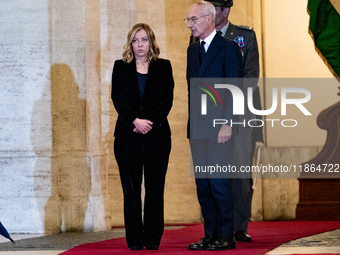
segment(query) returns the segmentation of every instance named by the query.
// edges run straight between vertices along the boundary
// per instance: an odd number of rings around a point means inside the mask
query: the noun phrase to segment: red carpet
[[[209,251],[191,251],[187,249],[189,243],[198,241],[204,235],[203,230],[203,225],[199,224],[185,227],[177,230],[165,230],[159,251],[151,251],[147,250],[137,251],[130,251],[125,242],[125,238],[118,238],[95,243],[83,244],[60,254],[67,255],[115,255],[146,254],[173,255],[188,255],[192,254],[205,255],[237,254],[242,255],[254,254],[257,255],[264,254],[275,248],[281,244],[298,238],[312,235],[340,228],[340,221],[319,221],[315,222],[309,221],[281,221],[279,222],[250,222],[248,232],[253,238],[253,242],[249,243],[242,243],[238,242],[235,250],[213,252]]]

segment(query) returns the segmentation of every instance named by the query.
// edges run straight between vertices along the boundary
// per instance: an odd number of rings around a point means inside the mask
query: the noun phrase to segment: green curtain
[[[309,28],[309,32],[312,37],[314,41],[316,50],[323,59],[326,64],[330,69],[335,77],[340,77],[340,18],[339,9],[335,8],[334,4],[338,6],[339,0],[308,0],[308,5],[307,9],[310,16]]]

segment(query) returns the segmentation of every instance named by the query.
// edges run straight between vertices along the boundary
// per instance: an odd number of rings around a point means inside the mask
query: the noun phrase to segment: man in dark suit
[[[201,117],[191,113],[201,106],[195,104],[193,92],[197,87],[196,79],[209,78],[241,78],[243,74],[242,61],[241,54],[235,42],[225,39],[216,32],[215,27],[215,9],[213,5],[207,2],[201,1],[195,3],[188,9],[186,22],[191,31],[193,36],[199,38],[199,41],[190,45],[187,51],[187,77],[189,96],[189,125],[188,134],[194,167],[199,166],[207,166],[217,164],[223,166],[232,165],[234,141],[234,129],[230,126],[225,124],[217,126],[214,130],[210,127],[206,130],[202,128],[200,124],[207,126],[212,125],[212,123],[205,123],[203,118],[203,122],[195,122]],[[212,178],[199,176],[195,173],[198,200],[200,204],[204,221],[204,227],[205,235],[199,242],[190,244],[188,248],[194,250],[224,250],[236,248],[233,223],[234,214],[232,188],[232,179],[228,178]],[[231,94],[225,89],[219,91],[223,102],[224,109],[220,112],[222,117],[229,120],[233,119],[233,99]]]
[[[242,54],[243,66],[243,77],[247,79],[244,80],[243,92],[245,96],[249,87],[251,87],[253,92],[254,105],[260,104],[259,90],[257,83],[259,76],[259,56],[256,35],[253,28],[245,26],[238,26],[231,23],[228,19],[230,9],[233,5],[233,0],[205,0],[211,2],[215,7],[216,12],[215,21],[215,26],[216,30],[220,31],[222,36],[237,43]],[[251,242],[253,238],[247,233],[248,223],[251,216],[252,182],[251,173],[246,173],[240,178],[235,178],[233,183],[234,195],[234,221],[235,237],[237,241],[247,242]],[[262,127],[256,127],[252,128],[247,126],[239,128],[239,135],[235,137],[234,159],[234,164],[239,170],[241,166],[250,166],[252,163],[253,148],[255,145],[251,138],[256,137],[262,138]],[[256,117],[248,109],[247,104],[245,104],[245,114],[241,118],[247,121]],[[263,142],[263,139],[259,141]]]

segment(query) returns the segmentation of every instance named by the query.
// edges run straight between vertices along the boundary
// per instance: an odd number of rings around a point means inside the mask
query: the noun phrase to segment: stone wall
[[[13,232],[44,232],[44,206],[52,193],[51,181],[52,169],[52,129],[50,71],[49,14],[49,6],[47,1],[28,2],[19,4],[12,1],[2,1],[1,5],[0,34],[0,56],[1,87],[0,100],[1,104],[0,163],[1,182],[0,191],[0,213],[4,224]]]
[[[0,63],[1,77],[1,103],[0,166],[2,179],[0,197],[0,214],[11,232],[38,232],[53,233],[63,231],[89,231],[105,229],[111,227],[109,210],[105,208],[107,199],[106,156],[101,138],[100,69],[100,6],[98,1],[65,1],[58,3],[54,1],[40,0],[38,1],[2,1],[1,6],[1,59]]]

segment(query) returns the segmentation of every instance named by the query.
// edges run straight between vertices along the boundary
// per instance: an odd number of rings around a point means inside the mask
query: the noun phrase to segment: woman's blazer
[[[120,60],[115,61],[112,76],[112,90],[111,97],[115,108],[118,114],[114,135],[115,137],[136,134],[133,130],[135,127],[133,122],[136,118],[147,119],[153,122],[153,129],[145,135],[152,135],[171,136],[169,124],[167,118],[169,112],[172,106],[173,98],[173,93],[174,83],[171,64],[169,60],[159,59],[150,61],[143,99],[141,97],[138,85],[136,66],[135,59],[128,64]]]

